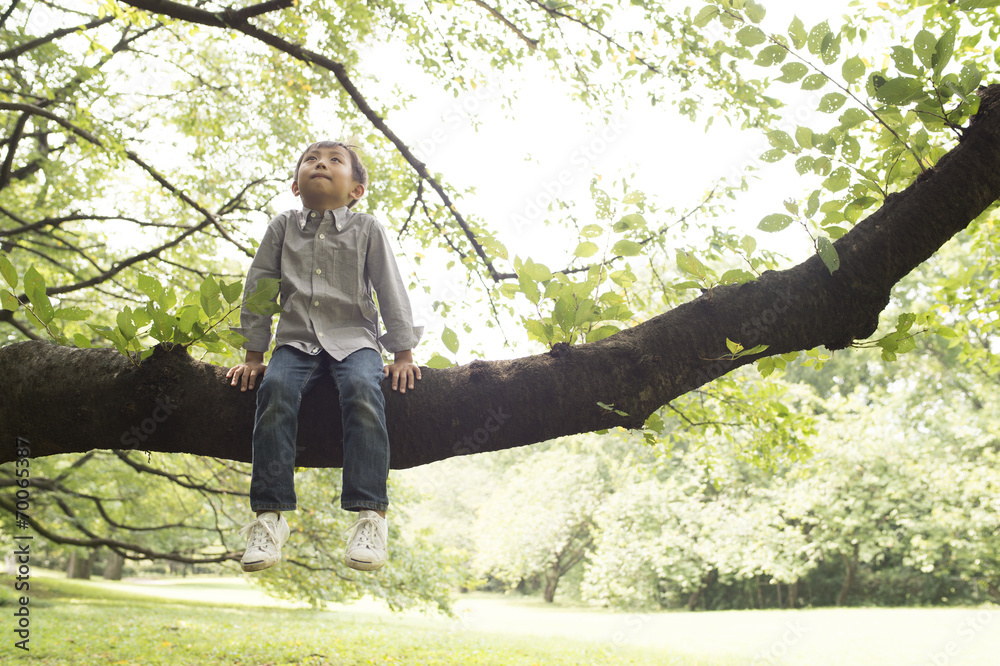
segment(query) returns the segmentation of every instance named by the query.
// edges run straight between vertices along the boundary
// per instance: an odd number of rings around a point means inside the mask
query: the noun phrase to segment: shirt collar
[[[325,219],[331,215],[335,227],[338,231],[342,231],[349,222],[352,216],[345,205],[337,209],[331,210],[319,211],[303,207],[298,218],[298,223],[300,230],[304,231],[307,223],[311,215]]]

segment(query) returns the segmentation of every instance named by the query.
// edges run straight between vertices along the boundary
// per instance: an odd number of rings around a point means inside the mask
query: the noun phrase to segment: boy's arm
[[[395,353],[393,363],[384,367],[383,371],[385,377],[391,377],[391,386],[394,391],[398,389],[401,393],[405,393],[407,388],[412,390],[415,385],[414,380],[419,380],[421,377],[420,367],[413,361],[412,350],[408,350],[399,351]]]
[[[254,388],[256,380],[262,378],[266,370],[266,367],[263,362],[264,358],[264,352],[254,351],[247,350],[245,355],[245,359],[244,363],[235,366],[228,371],[226,377],[232,379],[231,385],[235,386],[239,383],[241,387],[241,391]]]
[[[382,225],[376,221],[369,236],[366,257],[366,267],[378,297],[380,315],[387,331],[379,339],[379,343],[387,350],[394,353],[410,351],[417,345],[423,332],[423,326],[414,326],[409,298],[395,259],[387,233]]]
[[[283,214],[274,218],[269,224],[247,273],[244,295],[244,303],[256,292],[258,280],[265,278],[280,279],[280,258],[284,238],[285,220]],[[247,338],[243,345],[244,349],[263,353],[269,348],[271,340],[272,315],[259,314],[252,311],[244,304],[241,309],[240,318],[241,325],[231,329]]]

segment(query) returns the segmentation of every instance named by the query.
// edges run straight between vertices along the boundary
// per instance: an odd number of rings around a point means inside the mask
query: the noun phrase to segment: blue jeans
[[[387,481],[389,470],[389,444],[384,412],[384,398],[379,384],[383,376],[383,361],[378,351],[366,348],[354,352],[341,361],[336,361],[324,351],[314,356],[283,344],[275,350],[258,389],[256,415],[253,436],[253,461],[250,497],[252,511],[287,511],[297,509],[294,482],[295,452],[299,410],[303,396],[324,373],[332,373],[338,388],[343,422],[344,452],[341,507],[348,510],[366,509],[384,511],[388,508]]]

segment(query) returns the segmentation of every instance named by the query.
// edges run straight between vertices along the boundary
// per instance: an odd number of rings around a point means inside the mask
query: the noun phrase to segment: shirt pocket
[[[361,292],[361,274],[357,249],[349,247],[333,247],[330,252],[331,266],[330,264],[332,286],[351,298],[356,299]]]

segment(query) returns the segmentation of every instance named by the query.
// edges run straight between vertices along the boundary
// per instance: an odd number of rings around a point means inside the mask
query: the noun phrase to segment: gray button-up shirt
[[[375,217],[342,207],[334,211],[292,210],[281,213],[270,222],[247,274],[244,298],[253,294],[260,278],[280,278],[279,303],[282,309],[276,330],[276,346],[289,345],[313,355],[323,350],[339,361],[358,349],[369,348],[379,351],[379,344],[391,353],[411,349],[419,342],[424,327],[414,327],[409,299],[393,255],[386,230]],[[271,343],[271,317],[254,313],[244,306],[241,311],[241,327],[232,329],[247,338],[244,349],[265,352]],[[378,321],[379,309],[386,329],[381,336]],[[377,294],[379,307],[375,303],[373,292]]]

